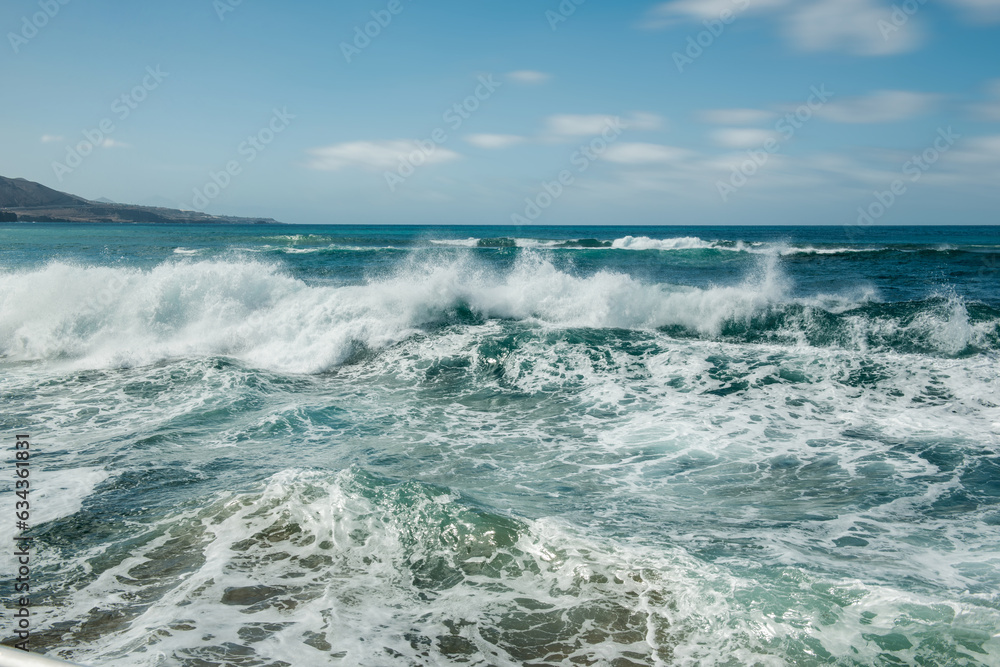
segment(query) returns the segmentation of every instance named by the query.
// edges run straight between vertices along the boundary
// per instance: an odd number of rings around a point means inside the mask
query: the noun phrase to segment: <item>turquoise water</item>
[[[996,228],[576,228],[56,225],[0,224],[0,423],[4,432],[33,436],[34,649],[94,665],[929,665],[1000,664],[1000,235]],[[9,544],[13,526],[3,520],[0,539]]]

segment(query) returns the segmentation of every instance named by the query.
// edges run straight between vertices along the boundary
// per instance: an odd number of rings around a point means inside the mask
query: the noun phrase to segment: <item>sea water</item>
[[[999,665],[1000,649],[1000,235],[996,228],[634,228],[84,225],[0,225],[0,424],[11,473],[15,432],[32,437],[32,649],[88,664],[113,666],[510,665]],[[2,474],[0,593],[13,604],[13,482]],[[5,642],[13,636],[10,608],[3,617]]]

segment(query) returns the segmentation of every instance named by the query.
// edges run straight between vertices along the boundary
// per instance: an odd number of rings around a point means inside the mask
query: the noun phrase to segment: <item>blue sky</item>
[[[0,81],[2,85],[0,175],[26,178],[82,196],[304,223],[521,224],[852,224],[865,214],[876,224],[996,224],[1000,197],[1000,0],[674,0],[663,2],[580,0],[381,0],[347,3],[246,0],[176,0],[170,3],[124,3],[107,0],[7,0],[0,8]]]

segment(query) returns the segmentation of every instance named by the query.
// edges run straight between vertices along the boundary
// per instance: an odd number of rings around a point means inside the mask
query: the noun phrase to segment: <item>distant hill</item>
[[[270,218],[246,218],[230,216],[216,216],[198,212],[159,207],[140,206],[113,203],[108,200],[91,201],[77,196],[61,192],[22,178],[11,179],[0,176],[0,222],[24,221],[35,222],[82,222],[163,223],[189,223],[274,224],[278,222]]]
[[[37,183],[22,178],[12,179],[0,177],[0,208],[10,209],[14,208],[56,206],[69,206],[84,205],[90,203],[85,199],[57,191]]]

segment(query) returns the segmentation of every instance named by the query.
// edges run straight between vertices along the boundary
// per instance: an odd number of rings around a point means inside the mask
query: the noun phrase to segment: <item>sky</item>
[[[824,224],[997,224],[1000,210],[1000,0],[672,0],[662,3],[625,0],[372,0],[345,2],[214,0],[129,3],[107,0],[3,0],[0,17],[0,176],[21,177],[92,199],[199,210],[214,214],[270,217],[288,223],[711,225]]]

